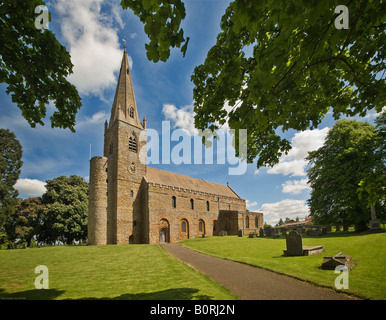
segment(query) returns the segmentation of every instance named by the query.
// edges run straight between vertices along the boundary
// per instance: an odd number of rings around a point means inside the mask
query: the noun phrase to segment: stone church
[[[217,235],[236,235],[240,229],[244,234],[256,231],[263,227],[263,213],[249,212],[246,208],[246,201],[240,198],[231,187],[157,169],[148,166],[139,160],[139,151],[147,141],[139,141],[140,132],[146,129],[146,117],[140,122],[125,48],[123,57],[117,87],[111,113],[110,121],[105,123],[104,140],[104,156],[93,157],[90,162],[88,230],[88,243],[95,245],[118,244],[129,244],[175,242],[188,238]]]

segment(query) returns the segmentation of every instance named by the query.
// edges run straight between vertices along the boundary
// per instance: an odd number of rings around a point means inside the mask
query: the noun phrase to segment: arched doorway
[[[187,220],[186,219],[182,219],[181,222],[181,237],[182,241],[184,239],[188,239],[189,237],[189,224]]]
[[[205,234],[205,223],[201,218],[198,222],[198,235],[201,236],[204,234]]]
[[[166,243],[170,242],[169,221],[165,219],[161,219],[160,222],[159,230],[160,238],[159,238],[160,243]]]

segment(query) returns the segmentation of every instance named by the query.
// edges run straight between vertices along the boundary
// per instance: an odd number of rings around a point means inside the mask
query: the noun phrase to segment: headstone
[[[264,230],[265,229],[261,228],[259,230],[259,235],[260,237],[264,237]]]
[[[242,237],[242,230],[240,230],[242,229],[238,230],[238,237]]]
[[[303,255],[302,236],[296,231],[292,229],[286,237],[286,242],[287,250],[285,251],[285,255],[288,256],[301,256]]]
[[[334,270],[337,266],[342,265],[346,266],[349,270],[354,264],[354,260],[353,262],[353,258],[341,252],[336,255],[332,257],[324,257],[321,268],[323,269],[330,270]]]
[[[251,232],[249,235],[249,238],[253,238],[254,236],[253,232],[252,234]]]

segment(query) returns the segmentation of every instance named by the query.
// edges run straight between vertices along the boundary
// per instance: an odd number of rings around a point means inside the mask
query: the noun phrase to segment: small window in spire
[[[134,108],[131,106],[130,105],[129,112],[129,116],[132,118],[134,118]]]

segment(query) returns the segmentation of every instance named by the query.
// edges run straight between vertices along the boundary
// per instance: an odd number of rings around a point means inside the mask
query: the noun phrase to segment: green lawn
[[[139,299],[143,300],[150,299],[154,300],[171,299],[187,300],[204,299],[237,299],[229,291],[221,287],[202,274],[192,269],[170,255],[158,245],[140,245],[116,246],[59,246],[40,248],[5,250],[0,250],[0,299]],[[35,289],[34,282],[38,274],[33,273],[37,265],[46,265],[49,272],[49,289]]]
[[[324,245],[325,252],[319,255],[295,257],[284,257],[282,250],[286,248],[284,236],[280,239],[254,238],[232,236],[224,237],[212,237],[184,240],[183,245],[201,252],[224,258],[249,264],[292,276],[320,285],[334,288],[335,279],[338,275],[332,270],[322,270],[320,267],[324,256],[332,256],[340,252],[350,255],[357,263],[349,273],[349,290],[340,290],[366,299],[386,299],[386,233],[362,235],[349,232],[336,232],[320,237],[303,237],[303,245],[307,246],[316,245]]]

